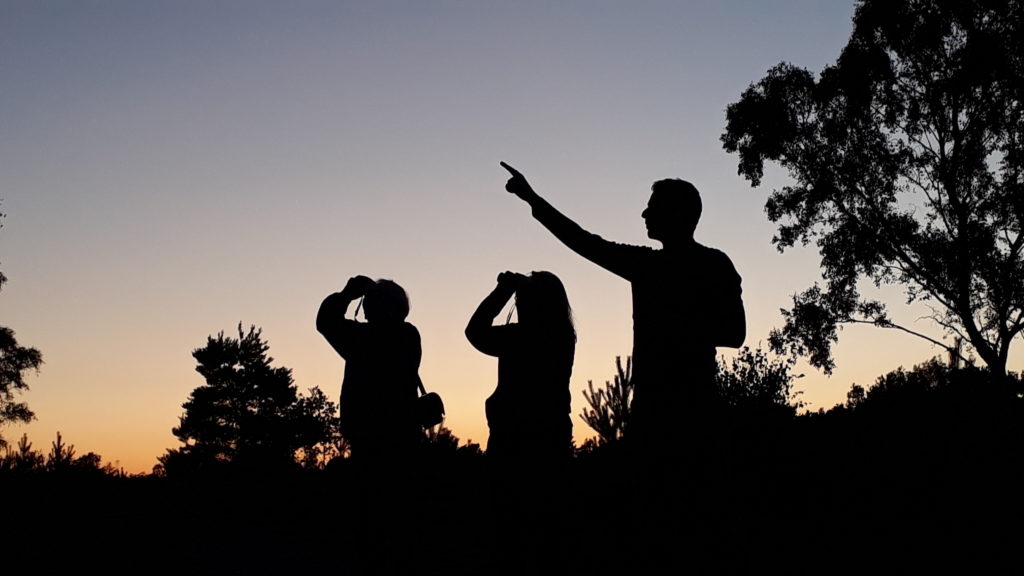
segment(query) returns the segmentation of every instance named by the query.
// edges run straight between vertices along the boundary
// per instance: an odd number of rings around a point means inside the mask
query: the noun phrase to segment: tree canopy
[[[772,332],[772,347],[808,357],[811,364],[829,373],[835,365],[831,350],[843,323],[866,323],[905,331],[960,354],[953,342],[961,337],[996,374],[1005,373],[1010,344],[1024,329],[1024,119],[1024,6],[1016,0],[861,0],[854,15],[852,35],[838,59],[818,75],[788,63],[779,63],[728,107],[724,149],[738,154],[739,173],[757,187],[763,178],[765,161],[784,167],[794,182],[771,192],[766,205],[767,216],[779,225],[773,241],[779,250],[816,243],[825,280],[794,296],[792,309],[784,310],[785,327]],[[862,296],[863,283],[902,286],[908,303],[922,302],[930,307],[935,330],[920,330],[890,318],[887,303]]]
[[[298,394],[289,368],[271,366],[273,359],[268,355],[269,345],[262,337],[262,331],[253,326],[246,332],[238,325],[238,338],[227,337],[222,331],[215,337],[209,337],[205,346],[191,353],[198,363],[196,370],[205,378],[205,384],[194,389],[183,406],[184,412],[172,433],[185,444],[179,450],[171,450],[160,460],[168,474],[180,470],[195,470],[226,463],[273,468],[286,467],[296,463],[297,456],[314,461],[324,445],[336,443],[335,406],[315,387],[308,398]]]
[[[15,394],[27,391],[29,387],[25,380],[25,374],[30,370],[38,371],[43,362],[41,353],[35,348],[20,346],[15,337],[15,332],[8,327],[0,326],[0,425],[9,422],[28,422],[35,418],[27,403],[15,401]],[[0,271],[0,290],[7,281],[6,276]],[[0,434],[0,448],[7,445]],[[0,221],[6,214],[0,213]]]
[[[26,391],[29,387],[25,380],[25,374],[30,370],[37,370],[42,363],[42,357],[40,352],[34,348],[20,346],[16,340],[14,331],[9,328],[0,326],[0,424],[8,422],[29,422],[34,418],[34,414],[28,407],[26,403],[15,400],[15,393]]]

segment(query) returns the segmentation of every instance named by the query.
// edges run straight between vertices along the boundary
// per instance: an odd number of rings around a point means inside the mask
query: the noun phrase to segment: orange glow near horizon
[[[615,357],[631,354],[632,329],[629,284],[569,252],[533,220],[527,207],[504,191],[504,160],[523,172],[538,192],[588,230],[619,242],[650,245],[640,216],[655,179],[685,177],[701,191],[704,207],[696,239],[729,255],[743,279],[749,347],[763,347],[792,295],[819,279],[818,258],[811,248],[777,253],[763,208],[767,193],[788,180],[771,168],[757,190],[736,175],[737,158],[722,151],[725,106],[782,60],[816,71],[835,61],[850,35],[853,3],[772,2],[531,4],[407,3],[397,6],[349,3],[164,3],[15,3],[4,8],[0,156],[3,226],[0,230],[0,268],[9,280],[0,294],[0,323],[15,330],[19,344],[39,348],[45,363],[20,397],[39,417],[29,425],[5,425],[0,432],[13,445],[23,433],[44,454],[58,431],[79,455],[92,451],[130,473],[148,473],[164,451],[179,444],[171,434],[190,391],[203,383],[190,353],[216,333],[252,324],[262,328],[276,366],[290,367],[300,392],[316,386],[337,401],[344,364],[314,329],[319,301],[355,274],[394,279],[407,289],[423,343],[422,377],[427,388],[441,394],[448,410],[447,424],[461,440],[487,444],[484,400],[495,387],[497,361],[474,351],[462,334],[466,323],[501,271],[551,270],[563,280],[573,308],[579,337],[571,385],[576,443],[593,434],[579,418],[587,383],[613,379]],[[885,371],[922,362],[940,351],[901,333],[860,327],[844,330],[837,351],[838,369],[829,379],[801,365],[797,386],[812,411],[842,402],[851,384],[869,385]],[[893,318],[938,335],[938,331],[892,292]],[[1016,354],[1011,369],[1024,366]]]

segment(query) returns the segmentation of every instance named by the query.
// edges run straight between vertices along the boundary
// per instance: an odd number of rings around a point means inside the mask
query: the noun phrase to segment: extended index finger
[[[503,161],[500,161],[500,165],[505,169],[513,176],[521,176],[521,173]]]

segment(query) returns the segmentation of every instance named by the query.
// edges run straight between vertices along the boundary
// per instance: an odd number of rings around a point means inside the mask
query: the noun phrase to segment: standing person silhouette
[[[413,573],[411,556],[407,552],[410,544],[416,540],[418,509],[407,479],[414,473],[424,432],[415,414],[420,382],[418,373],[421,357],[421,342],[418,330],[405,320],[409,312],[409,300],[403,288],[391,280],[373,280],[364,276],[351,277],[342,291],[327,296],[321,304],[316,321],[317,329],[346,363],[339,404],[340,430],[349,444],[356,473],[346,486],[349,509],[345,520],[351,528],[351,551],[346,557],[345,573]],[[361,297],[366,323],[345,318],[349,305]]]
[[[342,291],[326,296],[321,305],[316,319],[317,329],[346,362],[340,400],[340,425],[343,436],[350,442],[353,459],[377,463],[407,459],[412,456],[422,440],[422,430],[416,418],[416,403],[420,381],[418,373],[421,357],[421,342],[418,330],[405,320],[409,312],[409,300],[403,288],[391,280],[373,280],[363,275],[350,278]],[[349,304],[362,297],[366,322],[345,318]]]
[[[681,442],[692,444],[694,432],[701,432],[723,407],[715,382],[717,346],[740,347],[745,337],[745,316],[741,295],[741,280],[729,258],[723,252],[698,244],[693,237],[702,209],[699,193],[691,183],[676,178],[654,182],[649,202],[642,214],[649,238],[662,242],[662,249],[613,243],[583,229],[539,196],[521,173],[502,161],[501,166],[511,174],[505,189],[531,205],[533,217],[570,249],[631,283],[633,307],[633,398],[627,432],[628,441],[640,450],[661,454],[663,449]]]
[[[572,456],[572,431],[569,384],[573,365],[576,337],[570,305],[563,285],[559,278],[550,272],[536,271],[527,276],[511,272],[499,273],[496,287],[480,304],[468,323],[465,333],[472,346],[485,354],[498,357],[498,382],[494,393],[486,400],[485,409],[490,434],[487,445],[487,456],[521,463],[532,461],[554,461]],[[514,294],[519,322],[495,326],[491,323]]]
[[[535,271],[528,276],[511,272],[499,273],[496,288],[478,305],[465,330],[468,340],[479,351],[498,358],[498,379],[496,388],[485,404],[489,434],[486,453],[491,465],[490,486],[493,490],[492,517],[498,563],[495,567],[498,574],[526,574],[564,571],[569,550],[565,545],[567,529],[565,514],[566,467],[573,453],[569,384],[573,366],[576,338],[570,305],[562,281],[551,272]],[[518,321],[495,326],[491,324],[514,294]]]

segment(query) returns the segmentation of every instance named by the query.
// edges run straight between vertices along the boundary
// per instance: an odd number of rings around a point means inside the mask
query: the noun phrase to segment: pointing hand
[[[519,197],[524,200],[529,200],[531,197],[536,195],[532,188],[525,178],[520,172],[504,162],[500,162],[500,165],[509,172],[511,176],[507,182],[505,187],[507,191]]]

